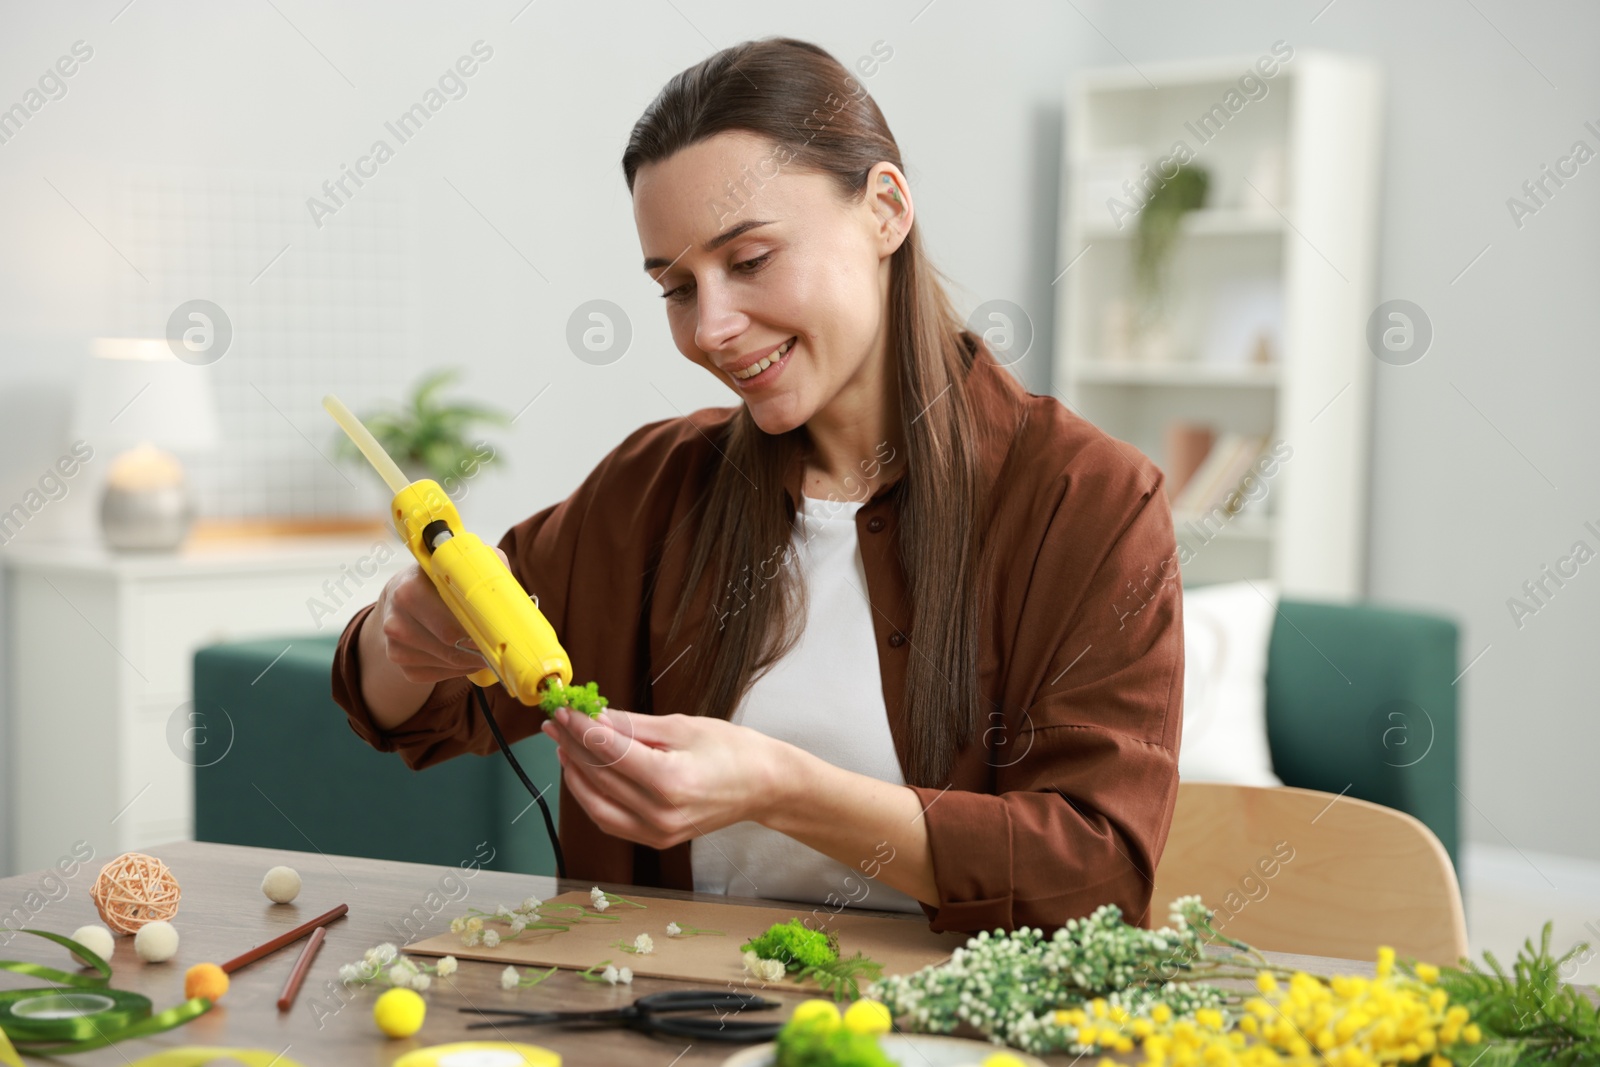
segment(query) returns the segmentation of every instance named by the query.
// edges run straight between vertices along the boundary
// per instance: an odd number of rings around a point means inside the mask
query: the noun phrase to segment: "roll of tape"
[[[541,1047],[517,1043],[499,1042],[463,1042],[418,1049],[402,1056],[393,1063],[392,1067],[561,1067],[562,1060],[559,1054]]]

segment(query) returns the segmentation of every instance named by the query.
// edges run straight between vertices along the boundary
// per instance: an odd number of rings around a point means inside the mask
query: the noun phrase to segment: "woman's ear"
[[[913,221],[914,213],[908,187],[902,174],[889,163],[881,163],[869,177],[868,200],[878,221],[880,236],[889,242],[888,251],[893,252],[904,239]]]

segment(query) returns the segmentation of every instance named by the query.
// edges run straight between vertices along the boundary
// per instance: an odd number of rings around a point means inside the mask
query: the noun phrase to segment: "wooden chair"
[[[1412,815],[1346,796],[1292,787],[1275,788],[1180,782],[1173,823],[1156,874],[1151,914],[1152,926],[1164,926],[1172,899],[1197,893],[1214,912],[1217,931],[1264,950],[1371,961],[1380,945],[1391,945],[1398,954],[1441,965],[1456,964],[1468,951],[1463,905],[1453,866],[1437,836]]]

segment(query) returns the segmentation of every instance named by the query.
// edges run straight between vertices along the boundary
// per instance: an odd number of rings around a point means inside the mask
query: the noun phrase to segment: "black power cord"
[[[473,683],[473,689],[480,709],[497,743],[522,783],[533,796],[541,810],[549,839],[553,850],[558,878],[566,879],[566,869],[557,831],[550,811],[544,800],[541,792],[537,790],[513,754],[492,714],[484,689]]]

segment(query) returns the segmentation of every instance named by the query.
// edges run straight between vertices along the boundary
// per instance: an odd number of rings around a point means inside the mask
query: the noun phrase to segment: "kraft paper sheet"
[[[847,906],[835,914],[830,907],[799,904],[769,907],[716,902],[629,897],[647,905],[642,909],[614,903],[602,914],[618,919],[586,918],[565,931],[528,931],[493,948],[462,945],[460,935],[447,932],[403,947],[405,954],[445,956],[517,966],[584,970],[608,958],[615,967],[629,966],[635,975],[717,984],[731,982],[815,991],[815,983],[788,978],[776,983],[764,983],[745,972],[739,946],[776,923],[795,918],[836,934],[842,959],[858,952],[883,965],[884,976],[906,974],[943,962],[968,939],[963,933],[933,933],[922,916],[903,919],[855,914]],[[575,891],[558,895],[545,903],[581,905],[594,916],[589,894]],[[629,953],[614,943],[632,944],[638,933],[649,933],[655,950],[648,954]],[[667,923],[720,931],[724,934],[668,937]],[[485,918],[485,928],[509,934],[506,922]]]

